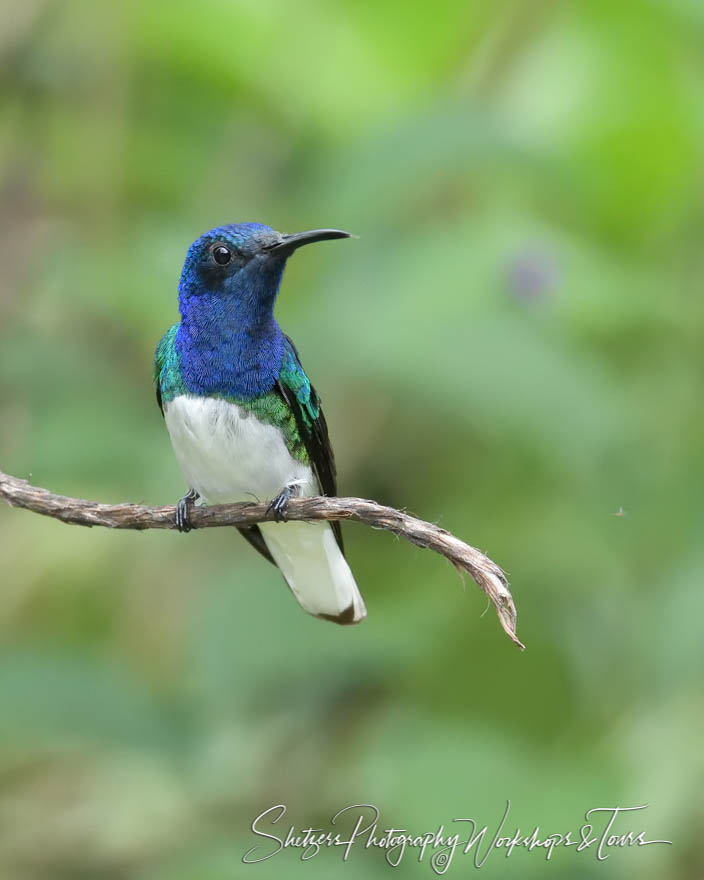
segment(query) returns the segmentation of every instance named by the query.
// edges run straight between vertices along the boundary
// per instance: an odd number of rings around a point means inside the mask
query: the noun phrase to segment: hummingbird
[[[188,250],[177,290],[181,320],[167,331],[156,348],[154,371],[157,400],[188,489],[177,505],[176,526],[183,533],[191,529],[190,513],[193,504],[216,504],[255,499],[268,502],[275,521],[238,529],[243,537],[264,557],[278,567],[301,608],[314,616],[341,624],[356,624],[366,616],[366,608],[344,554],[340,522],[285,522],[289,498],[299,495],[336,495],[336,467],[320,399],[303,368],[296,347],[275,321],[274,308],[287,259],[300,247],[316,242],[350,237],[350,233],[336,229],[321,229],[286,235],[258,222],[218,226],[200,236]]]

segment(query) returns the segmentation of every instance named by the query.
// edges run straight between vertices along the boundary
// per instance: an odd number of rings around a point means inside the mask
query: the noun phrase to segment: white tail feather
[[[351,571],[337,543],[332,529],[328,523],[289,522],[280,524],[264,523],[259,526],[266,545],[300,605],[311,614],[341,623],[357,623],[366,617],[366,608]]]

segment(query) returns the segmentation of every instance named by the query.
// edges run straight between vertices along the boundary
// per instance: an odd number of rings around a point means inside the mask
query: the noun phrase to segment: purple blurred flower
[[[509,260],[508,267],[508,283],[509,293],[518,300],[525,301],[535,301],[544,299],[549,292],[556,287],[560,280],[560,273],[555,261],[546,251],[535,248],[525,250]]]

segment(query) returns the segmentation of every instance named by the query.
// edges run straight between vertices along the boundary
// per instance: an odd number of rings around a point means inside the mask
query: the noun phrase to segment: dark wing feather
[[[276,565],[275,561],[271,555],[265,542],[258,526],[255,525],[250,527],[237,527],[240,533],[250,544],[255,549],[266,559],[273,564]]]
[[[306,418],[296,393],[279,378],[275,388],[293,412],[298,430],[309,457],[311,466],[320,486],[321,494],[334,497],[337,493],[335,460],[329,437],[327,425],[317,393],[311,384],[310,389],[310,399],[314,409],[318,411],[317,417],[311,420]],[[334,521],[330,523],[341,551],[344,552],[340,521]],[[288,336],[286,336],[299,367],[303,370],[296,348]]]

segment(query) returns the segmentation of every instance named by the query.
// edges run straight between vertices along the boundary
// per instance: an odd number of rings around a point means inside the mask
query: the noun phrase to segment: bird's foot
[[[287,522],[286,510],[289,501],[293,496],[298,494],[297,486],[293,485],[287,485],[270,503],[267,509],[267,513],[272,512],[275,522]]]
[[[177,505],[175,519],[177,529],[182,533],[186,533],[194,528],[190,519],[190,513],[194,504],[200,497],[195,490],[190,489],[188,493],[180,499]]]

